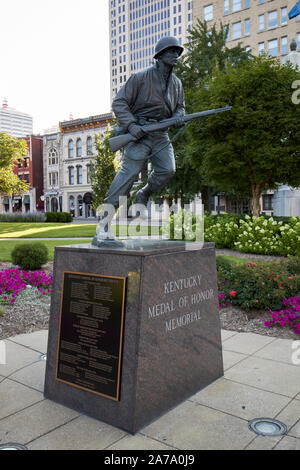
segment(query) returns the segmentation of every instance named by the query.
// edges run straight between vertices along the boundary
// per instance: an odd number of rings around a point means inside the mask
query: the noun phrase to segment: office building
[[[181,45],[187,42],[186,35],[188,28],[191,27],[193,19],[193,0],[109,0],[110,27],[111,93],[112,99],[127,80],[131,74],[144,69],[153,63],[153,58],[155,45],[160,38],[164,36],[175,36]]]
[[[8,102],[4,98],[2,106],[0,109],[0,132],[6,132],[10,135],[14,137],[24,137],[33,133],[33,118],[29,114],[18,111],[15,109],[8,107]]]
[[[251,51],[254,56],[264,52],[271,56],[279,57],[282,62],[286,56],[290,51],[289,45],[293,37],[296,41],[300,50],[300,15],[292,20],[288,20],[288,13],[295,4],[295,0],[198,0],[194,0],[193,5],[194,22],[198,17],[201,21],[206,20],[209,27],[216,23],[218,26],[220,22],[229,26],[227,42],[228,47],[235,47],[239,42]]]

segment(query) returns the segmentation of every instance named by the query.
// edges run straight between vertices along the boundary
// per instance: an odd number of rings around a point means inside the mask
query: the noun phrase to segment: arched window
[[[50,165],[54,165],[58,163],[58,157],[56,149],[52,148],[51,148],[48,154],[48,164]]]
[[[78,216],[82,216],[83,214],[83,200],[82,195],[78,195],[77,198],[78,212]]]
[[[72,215],[74,218],[75,214],[75,200],[74,196],[70,196],[69,199],[69,211]]]
[[[81,157],[82,155],[82,142],[80,138],[78,138],[76,142],[76,157]]]
[[[92,138],[90,135],[87,139],[87,155],[92,155],[93,151],[92,144]]]
[[[68,174],[69,178],[69,185],[74,185],[74,167],[69,167],[68,170],[69,176]]]
[[[77,169],[77,184],[82,184],[83,180],[82,182],[82,166],[78,166],[76,167]]]
[[[68,158],[73,158],[74,156],[74,143],[72,139],[71,138],[68,142]]]

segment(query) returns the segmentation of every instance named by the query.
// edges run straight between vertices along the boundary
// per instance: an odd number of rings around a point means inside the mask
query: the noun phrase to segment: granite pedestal
[[[157,241],[126,241],[123,248],[97,248],[90,245],[77,245],[57,247],[55,251],[54,272],[54,282],[52,295],[45,386],[45,397],[127,431],[133,434],[146,425],[223,375],[222,350],[218,306],[215,248],[213,243],[205,243],[202,248],[195,243]],[[126,278],[126,285],[119,395],[116,400],[74,386],[57,379],[57,363],[59,344],[60,316],[63,278],[66,271],[70,272],[122,277]]]

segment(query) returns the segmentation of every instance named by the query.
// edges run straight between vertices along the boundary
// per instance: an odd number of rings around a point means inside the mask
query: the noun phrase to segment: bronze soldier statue
[[[142,130],[144,125],[161,121],[168,118],[175,118],[174,127],[183,127],[185,110],[184,99],[184,92],[181,82],[172,71],[184,49],[174,37],[162,37],[156,45],[154,58],[157,63],[143,71],[133,74],[119,91],[112,103],[113,110],[123,133],[130,133],[136,140],[127,144],[125,148],[124,156],[121,168],[115,177],[108,191],[104,202],[113,206],[115,210],[119,207],[119,196],[128,196],[133,184],[136,180],[146,161],[150,158],[153,170],[150,175],[147,183],[136,195],[136,202],[146,206],[149,198],[152,194],[164,187],[175,172],[175,162],[173,149],[166,130],[160,130],[150,133],[146,133]],[[97,244],[103,240],[109,240],[113,238],[110,232],[110,223],[115,211],[104,212],[100,217],[93,244]]]

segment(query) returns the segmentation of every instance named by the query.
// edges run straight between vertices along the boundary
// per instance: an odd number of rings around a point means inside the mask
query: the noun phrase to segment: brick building
[[[19,160],[14,167],[14,172],[20,179],[29,183],[29,190],[25,193],[19,196],[15,195],[10,196],[4,195],[0,197],[0,213],[32,212],[43,211],[44,206],[43,199],[43,140],[41,136],[30,135],[23,138],[27,144],[27,154],[25,156],[23,161]]]

